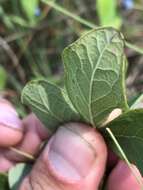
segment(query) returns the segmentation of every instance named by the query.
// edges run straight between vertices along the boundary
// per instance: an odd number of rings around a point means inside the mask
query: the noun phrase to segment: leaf
[[[108,132],[108,136],[109,134],[111,138],[114,143],[114,144],[118,151],[119,155],[121,155],[120,157],[124,160],[130,170],[130,171],[134,177],[135,177],[136,181],[140,187],[140,189],[141,189],[143,190],[143,183],[141,174],[139,177],[138,175],[132,166],[132,165],[128,159],[125,153],[122,148],[118,142],[116,138],[112,132],[111,129],[107,128],[106,127],[106,131]]]
[[[118,142],[122,148],[130,162],[134,164],[138,167],[142,174],[143,176],[143,153],[142,155],[143,147],[143,109],[138,109],[136,110],[131,110],[123,114],[108,124],[106,127],[111,129],[112,132],[116,138]],[[116,146],[107,134],[105,137],[107,141],[113,150],[120,156],[120,155],[116,147]]]
[[[35,21],[35,13],[36,9],[39,5],[39,0],[28,0],[30,1],[24,0],[19,1],[21,2],[21,7],[22,5],[23,10],[25,13],[28,19],[32,21],[34,19]]]
[[[79,120],[80,116],[75,112],[74,108],[70,105],[70,101],[66,95],[65,91],[53,84],[45,80],[36,80],[27,84],[23,90],[22,95],[22,102],[27,105],[29,105],[32,110],[37,116],[51,132],[54,132],[59,125],[65,123],[63,122],[75,121]]]
[[[124,80],[126,61],[124,55],[124,43],[122,35],[118,32],[112,28],[102,28],[91,31],[69,46],[64,50],[63,54],[63,58],[65,69],[65,84],[68,95],[77,112],[81,114],[85,120],[93,125],[98,127],[104,121],[111,111],[115,108],[120,108],[124,110],[128,109],[125,95]]]
[[[21,183],[25,176],[29,173],[31,169],[31,165],[26,164],[22,163],[23,164],[18,164],[11,169],[10,170],[8,174],[8,178],[9,184],[11,190],[18,190]]]
[[[6,174],[0,173],[0,190],[9,190],[8,183],[8,178]]]
[[[24,27],[30,27],[29,24],[26,20],[21,17],[14,15],[10,15],[9,18],[11,22],[21,26]]]
[[[122,23],[121,17],[117,16],[117,1],[115,0],[97,0],[96,5],[97,11],[101,25],[104,26],[111,26],[116,28],[119,29]]]
[[[143,94],[141,94],[131,106],[130,109],[132,109],[143,108]]]

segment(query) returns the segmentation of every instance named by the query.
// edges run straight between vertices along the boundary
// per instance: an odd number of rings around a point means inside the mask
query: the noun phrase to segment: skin
[[[29,174],[23,181],[19,189],[20,190],[62,190],[98,190],[103,178],[107,164],[113,167],[112,162],[114,159],[116,165],[109,176],[107,183],[107,190],[139,190],[141,189],[135,178],[129,169],[123,161],[117,161],[117,158],[112,155],[107,153],[107,147],[103,138],[98,131],[84,124],[78,123],[69,123],[60,127],[52,137],[49,137],[48,132],[38,119],[36,118],[34,114],[31,114],[23,120],[20,120],[11,104],[5,100],[1,99],[0,104],[0,172],[4,172],[7,171],[18,162],[27,161],[27,158],[16,153],[17,152],[12,151],[10,147],[14,147],[22,151],[30,154],[36,157],[38,154],[38,158],[34,165],[32,170]],[[41,143],[46,140],[49,141],[39,156],[39,153]],[[132,166],[138,176],[142,177],[135,166]],[[108,155],[108,161],[106,160]]]

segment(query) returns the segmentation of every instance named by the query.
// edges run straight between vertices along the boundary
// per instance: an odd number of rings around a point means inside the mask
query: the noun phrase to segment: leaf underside
[[[8,178],[9,184],[11,190],[18,190],[22,181],[25,177],[31,170],[31,165],[26,164],[22,163],[20,164],[18,164],[12,168],[10,170],[8,174]]]
[[[130,162],[136,165],[139,169],[143,176],[143,153],[142,155],[143,147],[143,109],[137,109],[135,110],[131,110],[126,113],[125,113],[107,125],[106,127],[110,128],[117,140],[120,145],[127,156]],[[106,138],[107,142],[112,149],[113,150],[120,156],[121,156],[118,151],[115,144],[114,143],[106,133]]]
[[[71,121],[79,121],[80,119],[80,115],[75,112],[74,108],[70,105],[70,101],[66,95],[65,91],[53,84],[45,80],[35,80],[37,81],[32,81],[27,84],[23,90],[22,95],[22,102],[30,107],[32,110],[43,123],[49,130],[52,134],[60,124]]]
[[[124,110],[128,108],[126,99],[125,95],[124,80],[126,62],[124,54],[124,41],[122,35],[113,28],[102,28],[91,31],[69,46],[64,50],[63,55],[63,60],[65,68],[65,86],[69,97],[71,101],[78,113],[82,115],[86,122],[98,127],[107,117],[111,111],[115,108],[120,108]]]
[[[122,108],[123,114],[105,126],[110,128],[129,160],[129,161],[138,166],[143,176],[143,153],[142,155],[143,147],[143,109],[133,110],[129,110],[125,94],[125,75],[127,66],[126,63],[126,59],[124,53],[124,40],[122,35],[114,29],[109,27],[107,28],[101,28],[91,31],[66,48],[63,53],[63,58],[65,70],[65,90],[64,90],[45,80],[36,80],[27,84],[23,90],[22,95],[22,102],[30,107],[31,109],[49,130],[52,133],[62,124],[72,121],[83,121],[90,124],[94,127],[100,127],[114,108]],[[103,134],[112,150],[113,150],[122,157],[118,151],[117,147],[110,137],[105,131],[105,128],[99,128],[104,131]]]

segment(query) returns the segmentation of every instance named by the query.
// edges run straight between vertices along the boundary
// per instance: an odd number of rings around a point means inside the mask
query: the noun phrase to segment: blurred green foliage
[[[5,67],[0,66],[0,90],[4,89],[4,88],[6,84],[7,78],[7,74],[4,68]]]
[[[29,22],[33,24],[34,23],[35,25],[36,19],[36,10],[38,9],[39,5],[39,0],[25,1],[27,0],[22,0],[20,1],[21,5],[21,6],[26,16],[29,21]]]

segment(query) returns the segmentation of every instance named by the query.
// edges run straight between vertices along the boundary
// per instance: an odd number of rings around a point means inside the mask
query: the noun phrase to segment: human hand
[[[10,103],[4,100],[0,100],[0,126],[1,130],[0,137],[0,171],[3,172],[7,171],[18,162],[26,161],[26,157],[22,156],[11,150],[11,147],[18,149],[31,155],[36,156],[39,152],[42,141],[49,140],[44,150],[39,157],[34,165],[32,170],[28,176],[23,181],[19,190],[62,190],[98,190],[103,178],[106,166],[107,156],[107,148],[103,138],[98,131],[84,124],[76,123],[70,123],[60,127],[54,135],[49,139],[48,132],[34,114],[29,115],[28,117],[21,121],[18,117],[15,110]],[[139,185],[127,166],[123,161],[119,161],[118,163],[109,176],[107,184],[107,190],[140,190]],[[138,170],[133,166],[134,170],[140,175]]]

